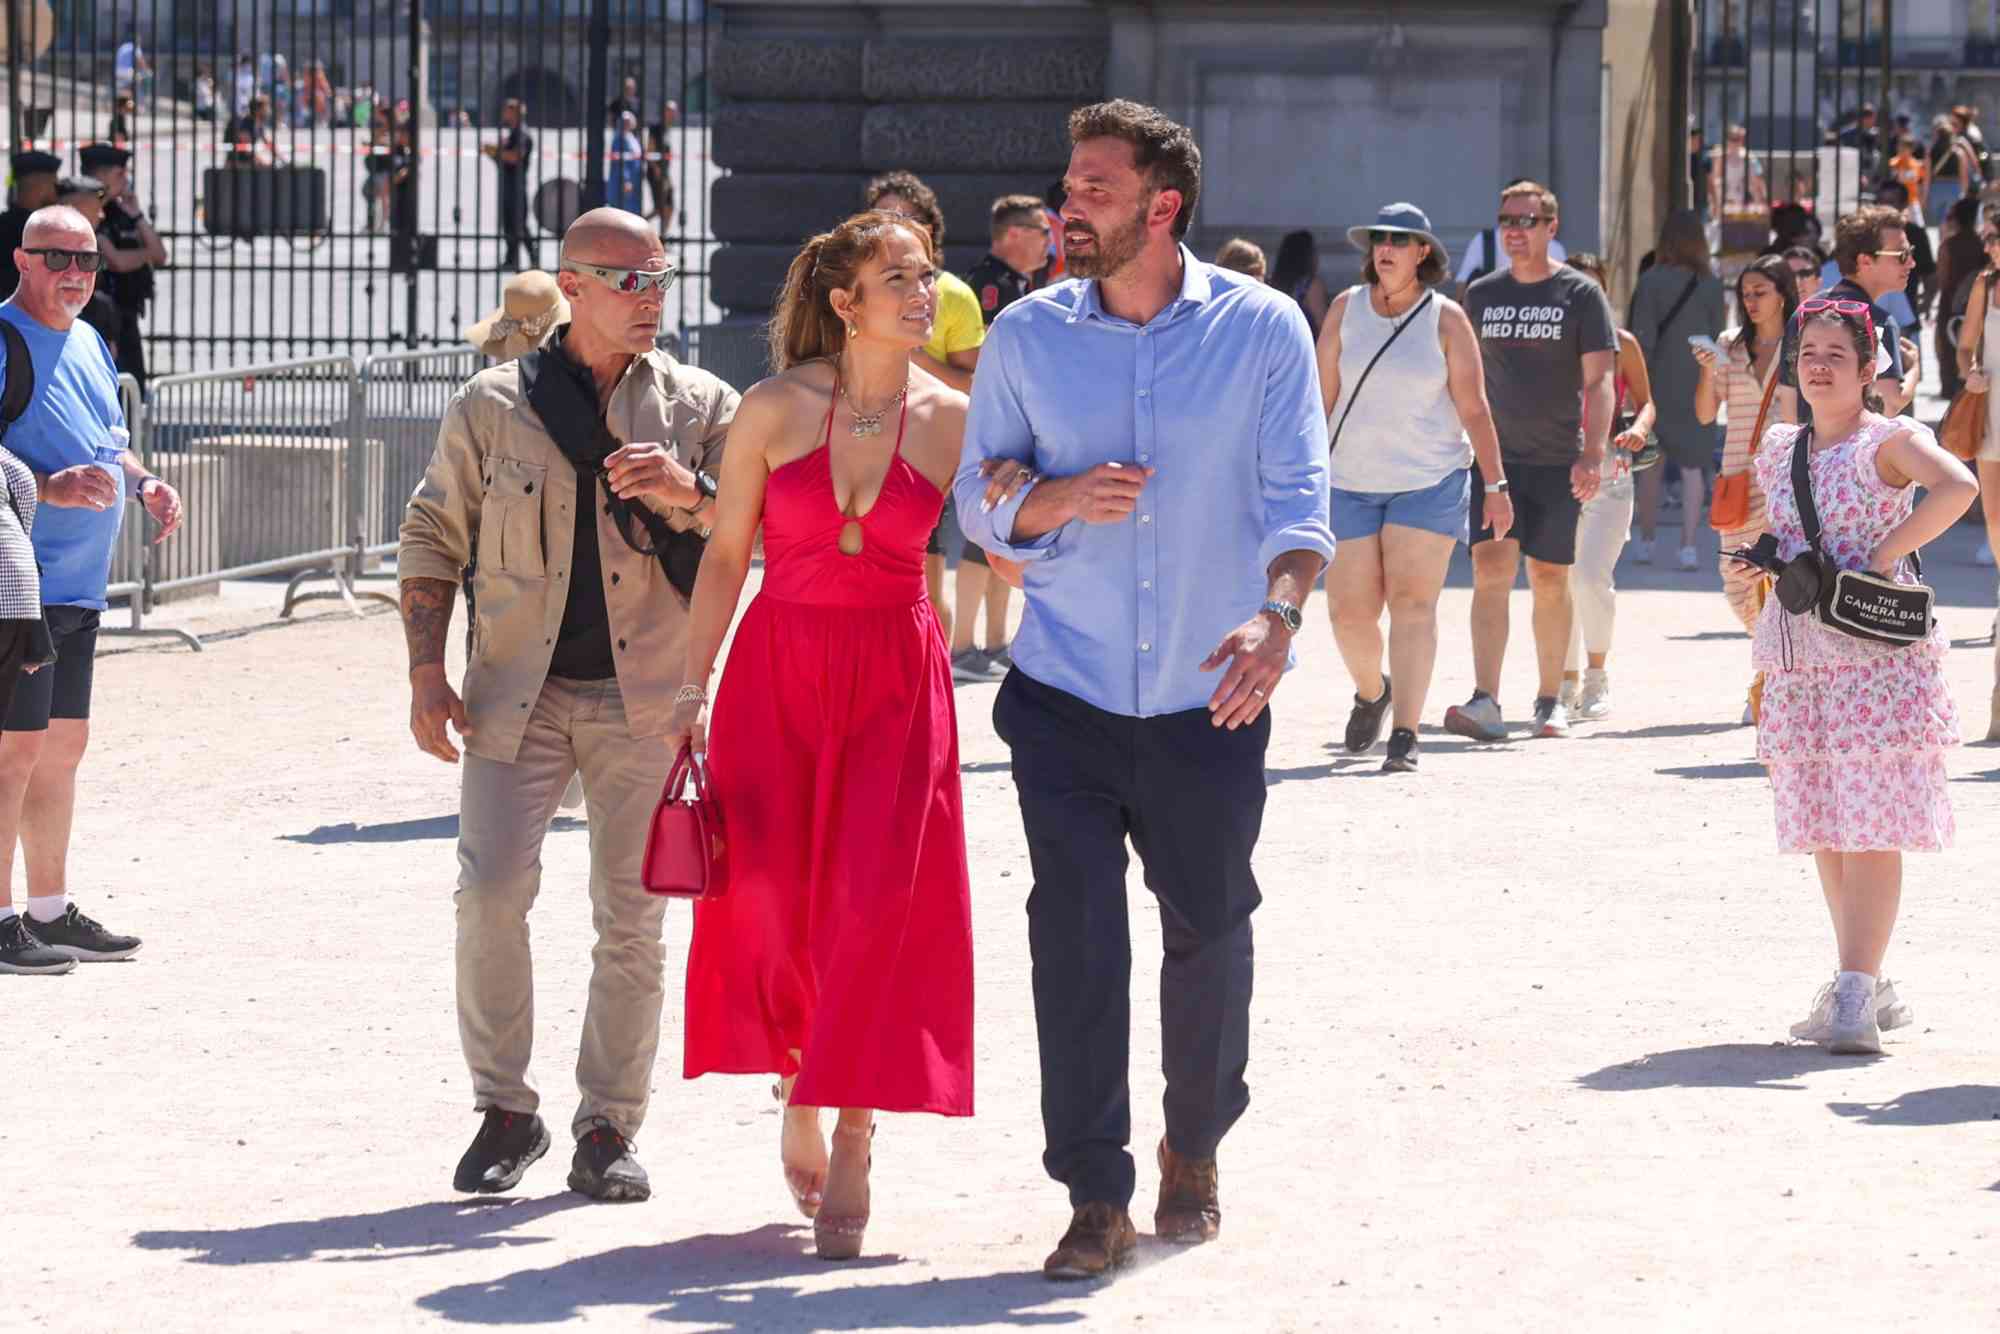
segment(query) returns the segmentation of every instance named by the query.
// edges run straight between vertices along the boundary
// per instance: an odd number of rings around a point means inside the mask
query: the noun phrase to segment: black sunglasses
[[[74,263],[80,272],[91,273],[99,271],[103,265],[103,256],[98,251],[74,251],[51,248],[28,248],[25,253],[42,256],[48,270],[57,273],[65,271]]]
[[[1418,244],[1421,238],[1412,233],[1371,230],[1368,234],[1370,245],[1386,245],[1396,248],[1405,248]]]

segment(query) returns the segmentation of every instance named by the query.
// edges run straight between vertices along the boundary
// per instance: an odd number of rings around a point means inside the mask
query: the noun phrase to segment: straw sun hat
[[[486,356],[501,361],[511,360],[537,348],[555,328],[570,321],[569,309],[553,276],[542,270],[530,270],[512,276],[504,284],[501,305],[463,332],[465,339]]]

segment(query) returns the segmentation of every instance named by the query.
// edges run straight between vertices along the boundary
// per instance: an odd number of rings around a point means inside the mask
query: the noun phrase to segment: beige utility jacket
[[[547,674],[566,603],[578,497],[577,474],[525,400],[516,361],[478,372],[455,396],[444,415],[432,461],[408,505],[400,534],[399,579],[430,578],[456,583],[476,551],[474,639],[462,689],[470,732],[466,749],[489,760],[512,763]],[[602,500],[594,501],[594,514],[618,680],[634,738],[666,733],[684,665],[688,628],[687,608],[655,557],[640,555],[620,536]],[[610,432],[623,443],[664,442],[684,466],[719,476],[724,440],[740,396],[719,378],[655,351],[636,359],[610,398],[606,419]],[[700,526],[686,511],[653,504],[678,531]]]

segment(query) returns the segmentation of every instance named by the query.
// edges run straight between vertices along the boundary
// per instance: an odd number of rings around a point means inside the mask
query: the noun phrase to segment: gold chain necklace
[[[849,433],[859,439],[882,434],[884,418],[906,400],[908,386],[907,371],[904,384],[883,408],[871,414],[864,414],[848,392],[845,377],[837,377],[841,395],[848,405],[852,419]]]

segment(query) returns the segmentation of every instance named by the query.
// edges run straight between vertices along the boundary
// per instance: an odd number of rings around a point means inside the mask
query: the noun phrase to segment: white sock
[[[65,914],[67,907],[67,893],[53,896],[42,897],[30,896],[27,900],[27,915],[32,921],[50,923],[60,920]]]
[[[1858,990],[1869,996],[1874,994],[1876,987],[1875,975],[1856,971],[1842,970],[1837,973],[1836,991]]]

